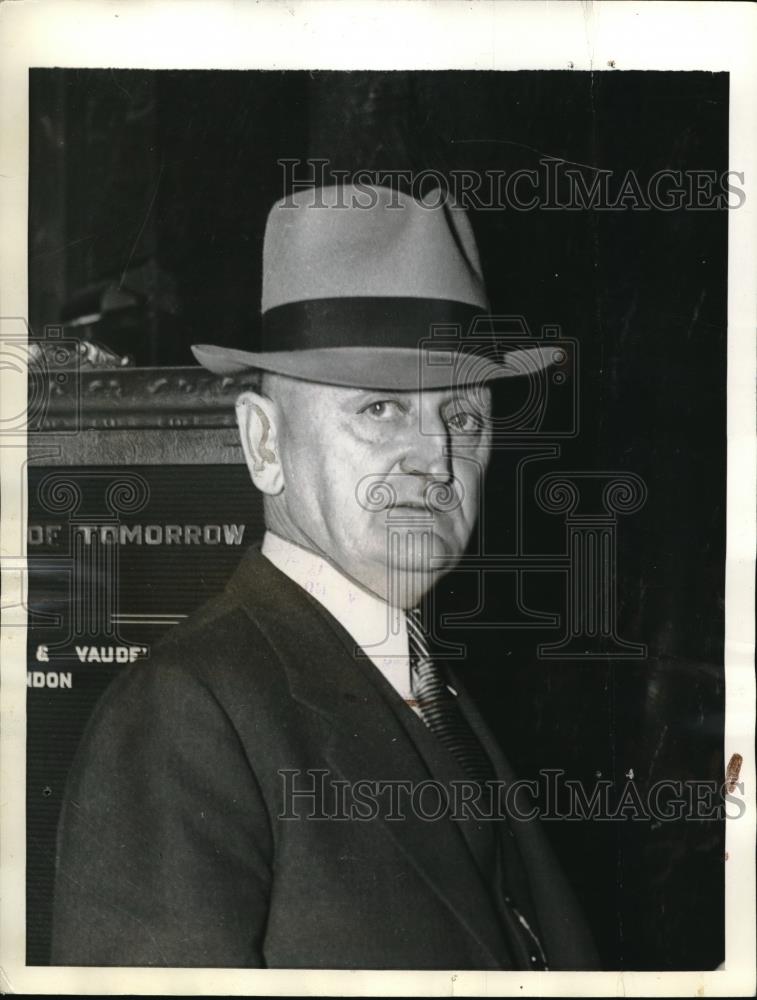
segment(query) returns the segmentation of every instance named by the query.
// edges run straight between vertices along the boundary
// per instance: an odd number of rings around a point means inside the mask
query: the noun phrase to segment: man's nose
[[[400,461],[400,468],[403,473],[438,479],[448,480],[452,474],[450,458],[448,451],[448,431],[441,419],[434,421],[424,421],[423,427],[419,426],[414,429],[407,443],[407,447]]]

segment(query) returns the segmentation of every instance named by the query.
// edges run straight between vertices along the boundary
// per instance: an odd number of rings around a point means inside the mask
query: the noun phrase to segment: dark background
[[[257,330],[263,228],[268,208],[286,192],[280,158],[326,157],[334,168],[534,169],[545,155],[647,178],[658,169],[727,170],[728,79],[725,74],[637,72],[406,72],[384,73],[33,70],[30,81],[30,323],[38,336],[47,325],[101,313],[101,321],[71,328],[147,365],[191,365],[190,343],[205,342],[251,347]],[[540,660],[536,645],[559,637],[553,629],[457,629],[469,650],[465,676],[519,773],[528,776],[552,767],[591,784],[598,773],[622,786],[631,767],[640,790],[659,779],[722,780],[727,212],[681,211],[501,211],[473,213],[493,311],[524,316],[533,332],[553,323],[580,343],[580,434],[525,477],[526,496],[541,472],[560,470],[630,471],[642,477],[649,492],[644,508],[618,523],[618,630],[623,639],[647,645],[646,659]],[[711,969],[723,959],[724,830],[721,822],[691,820],[667,823],[548,823],[547,831],[591,920],[607,969]],[[47,962],[54,829],[66,770],[83,721],[113,670],[79,667],[73,691],[29,691],[28,961]],[[244,468],[202,469],[141,469],[154,486],[147,522],[248,520],[251,534],[261,528]],[[127,609],[192,610],[230,569],[234,552],[210,554],[202,571],[179,548],[147,566],[132,552],[124,566]],[[513,551],[512,451],[494,455],[486,500],[486,547],[491,552]],[[561,610],[561,579],[532,574],[525,581],[528,604],[541,612]],[[527,547],[558,552],[564,543],[560,518],[538,518],[531,503]],[[460,574],[440,586],[441,607],[472,607],[471,580]],[[513,581],[501,573],[487,578],[485,619],[510,602]],[[52,576],[41,569],[32,579],[31,603],[54,600]],[[49,517],[37,506],[32,482],[29,522]],[[48,641],[50,629],[39,629],[29,643]]]

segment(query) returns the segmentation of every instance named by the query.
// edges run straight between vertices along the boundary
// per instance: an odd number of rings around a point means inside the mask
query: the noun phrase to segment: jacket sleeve
[[[227,714],[204,683],[175,662],[138,664],[110,687],[89,725],[70,776],[58,833],[52,963],[62,965],[213,967],[260,967],[271,879],[272,840],[270,819],[253,771]]]

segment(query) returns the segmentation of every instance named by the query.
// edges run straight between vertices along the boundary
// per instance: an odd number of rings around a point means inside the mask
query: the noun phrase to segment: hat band
[[[262,351],[300,350],[341,347],[373,347],[418,349],[420,342],[430,337],[436,327],[456,327],[455,331],[447,329],[447,334],[466,334],[473,319],[485,312],[484,308],[453,300],[413,297],[377,297],[326,298],[296,301],[271,308],[263,314],[261,346]]]

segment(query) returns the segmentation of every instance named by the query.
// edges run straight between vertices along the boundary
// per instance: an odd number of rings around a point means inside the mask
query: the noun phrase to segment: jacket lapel
[[[431,776],[406,729],[401,725],[387,700],[395,699],[402,710],[409,711],[390,685],[370,661],[352,656],[353,641],[330,614],[256,551],[245,559],[229,585],[279,655],[293,699],[329,721],[329,739],[322,752],[335,772],[350,783],[363,780],[420,783]],[[434,822],[431,837],[429,821],[413,815],[406,804],[403,821],[386,819],[384,807],[378,812],[384,828],[428,884],[488,956],[494,968],[508,967],[508,950],[495,909],[456,821],[445,818]]]
[[[533,895],[529,874],[529,866],[525,864],[521,851],[527,829],[533,842],[533,823],[520,821],[513,817],[527,815],[532,805],[525,793],[525,789],[520,788],[510,803],[510,808],[514,810],[513,816],[506,819],[502,833],[502,859],[503,869],[494,887],[502,898],[506,888],[515,898],[522,913],[526,916],[531,927],[540,937],[542,945],[549,951],[549,942],[542,931],[540,917]],[[448,672],[458,692],[458,700],[461,711],[492,761],[497,778],[509,786],[515,781],[515,774],[475,704],[466,691],[464,684],[453,669]],[[500,897],[500,906],[504,905]]]

